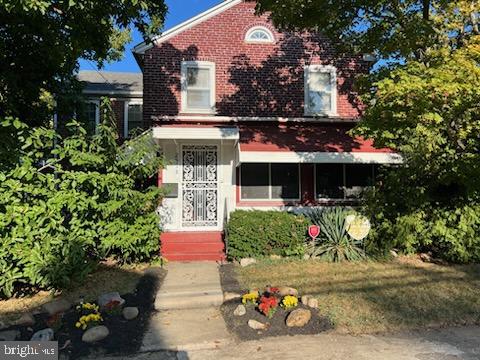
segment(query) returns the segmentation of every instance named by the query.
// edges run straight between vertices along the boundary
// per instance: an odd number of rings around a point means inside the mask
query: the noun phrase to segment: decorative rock
[[[244,305],[240,304],[241,305],[238,305],[234,311],[234,315],[237,316],[244,316],[246,313],[246,309]]]
[[[302,327],[304,326],[310,321],[311,317],[311,311],[306,309],[296,309],[289,314],[286,320],[286,325],[289,327]]]
[[[20,331],[16,330],[8,330],[10,331],[6,331],[0,332],[0,341],[15,341],[20,335]]]
[[[270,255],[270,259],[275,260],[279,260],[283,258],[279,255]]]
[[[310,298],[310,296],[306,295],[305,295],[301,297],[301,302],[302,304],[307,306],[308,304],[308,302]]]
[[[103,294],[98,297],[98,304],[100,308],[104,308],[107,304],[113,301],[115,301],[119,302],[120,307],[124,305],[125,301],[122,297],[121,299],[119,292],[110,292],[112,293],[107,293]]]
[[[398,257],[398,253],[394,250],[390,250],[390,253],[392,257],[396,258]]]
[[[424,262],[431,263],[432,261],[432,257],[430,253],[422,253],[419,255],[421,260]]]
[[[49,328],[48,328],[41,330],[34,333],[31,339],[31,341],[52,341],[54,337],[54,333],[53,329]]]
[[[61,299],[62,300],[58,300],[47,303],[42,306],[43,310],[49,314],[51,316],[56,314],[65,312],[70,309],[71,305],[67,300]]]
[[[303,256],[303,260],[308,260],[312,257],[308,254],[304,254]]]
[[[125,307],[122,312],[123,316],[126,320],[132,320],[136,318],[139,314],[139,309],[136,307]]]
[[[282,286],[278,288],[278,293],[281,297],[289,295],[298,297],[298,291],[295,289],[291,287],[288,287]]]
[[[21,326],[33,326],[35,323],[35,319],[32,314],[28,313],[24,313],[18,320],[16,320],[15,324]]]
[[[256,263],[256,259],[252,258],[244,258],[240,260],[240,265],[243,267],[245,267]]]
[[[107,327],[105,326],[96,326],[89,329],[84,333],[82,337],[82,341],[88,343],[92,343],[100,341],[104,339],[109,335],[109,331]]]
[[[228,301],[240,299],[242,296],[240,294],[231,292],[224,292],[224,302],[228,302]]]
[[[318,309],[319,305],[318,299],[314,298],[310,298],[308,301],[307,305],[311,308],[316,309]]]
[[[253,329],[256,330],[265,330],[267,327],[267,325],[255,320],[251,319],[248,322],[248,326]]]

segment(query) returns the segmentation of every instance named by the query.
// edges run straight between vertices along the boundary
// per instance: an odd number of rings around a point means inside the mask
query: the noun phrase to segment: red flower
[[[278,301],[275,297],[271,296],[271,297],[266,296],[262,296],[260,300],[260,305],[259,303],[258,308],[266,317],[271,317],[276,310],[276,309],[278,305]]]

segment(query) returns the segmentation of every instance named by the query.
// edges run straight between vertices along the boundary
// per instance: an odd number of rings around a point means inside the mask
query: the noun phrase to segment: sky
[[[222,1],[220,0],[165,0],[168,7],[168,12],[163,30],[167,30],[180,23],[216,5]],[[110,64],[106,64],[102,70],[107,71],[132,72],[141,72],[131,52],[131,50],[134,46],[143,41],[141,36],[136,30],[132,34],[132,42],[127,45],[123,60]],[[97,68],[95,63],[80,60],[80,70],[96,70]]]

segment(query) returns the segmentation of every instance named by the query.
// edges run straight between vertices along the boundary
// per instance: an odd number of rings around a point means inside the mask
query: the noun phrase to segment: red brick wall
[[[329,64],[337,67],[337,111],[340,118],[355,118],[360,115],[361,105],[352,89],[353,78],[360,72],[367,71],[367,64],[352,56],[338,58],[323,37],[313,34],[281,34],[274,28],[266,15],[259,17],[254,14],[254,3],[246,2],[233,7],[155,46],[146,52],[144,62],[144,117],[147,122],[152,116],[177,115],[181,110],[180,80],[181,62],[192,60],[210,61],[216,63],[216,106],[218,115],[233,116],[271,116],[304,117],[304,64]],[[273,33],[277,41],[275,44],[251,44],[244,41],[245,33],[254,25],[267,26]]]
[[[119,137],[122,138],[124,137],[124,117],[125,101],[120,99],[113,99],[111,100],[112,104],[112,109],[114,113],[116,121]]]

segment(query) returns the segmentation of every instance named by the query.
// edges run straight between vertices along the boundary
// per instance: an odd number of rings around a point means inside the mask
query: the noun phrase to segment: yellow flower
[[[298,298],[294,296],[288,295],[284,297],[282,303],[285,308],[289,308],[296,307],[298,304]]]
[[[251,292],[242,296],[242,303],[245,304],[249,302],[254,303],[258,300],[259,295],[258,291],[255,291]]]

